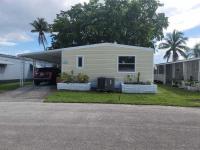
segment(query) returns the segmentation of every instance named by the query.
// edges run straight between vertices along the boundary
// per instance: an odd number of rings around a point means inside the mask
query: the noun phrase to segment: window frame
[[[76,58],[76,68],[79,69],[83,69],[84,67],[84,56],[80,55],[77,55]],[[82,67],[79,67],[79,60],[80,56],[82,59]]]
[[[134,55],[118,55],[117,64],[117,72],[120,73],[135,73],[136,71],[136,56]],[[121,57],[134,57],[135,61],[134,66],[135,64],[135,68],[134,71],[120,71],[119,68],[119,58]]]

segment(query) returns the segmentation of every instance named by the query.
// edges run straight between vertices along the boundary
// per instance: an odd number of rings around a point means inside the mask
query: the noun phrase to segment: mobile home
[[[97,78],[102,77],[114,78],[116,82],[115,87],[119,87],[121,82],[123,82],[127,75],[137,76],[139,71],[141,76],[141,81],[146,82],[153,82],[153,49],[149,48],[133,46],[124,45],[111,43],[100,43],[102,44],[97,44],[82,46],[66,48],[54,50],[43,52],[24,54],[20,55],[27,58],[31,58],[35,60],[41,60],[49,62],[54,63],[61,67],[61,72],[69,72],[73,70],[75,74],[83,73],[89,76],[91,82],[93,87],[95,87],[97,82]]]
[[[25,79],[31,79],[32,77],[32,67],[33,69],[32,61],[25,59],[24,59],[14,56],[2,54],[0,54],[0,82],[10,81],[17,80],[21,79],[23,77]]]
[[[173,80],[178,81],[182,81],[182,80],[186,81],[188,80],[195,81],[200,81],[200,58],[195,58],[193,59],[183,60],[175,62],[163,63],[155,65],[154,76],[154,80],[157,81],[161,82],[165,84],[171,84]]]

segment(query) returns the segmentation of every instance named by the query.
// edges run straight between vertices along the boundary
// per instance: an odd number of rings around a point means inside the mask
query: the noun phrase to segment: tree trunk
[[[45,45],[43,41],[42,45],[43,43],[44,51],[46,51]]]

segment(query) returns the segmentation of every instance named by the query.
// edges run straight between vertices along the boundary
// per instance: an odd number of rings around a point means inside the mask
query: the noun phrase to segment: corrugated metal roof
[[[179,60],[175,62],[169,62],[156,64],[154,65],[161,65],[172,64],[177,63],[188,62],[193,61],[200,60],[200,58],[190,58],[192,59],[183,60]]]
[[[8,61],[0,60],[0,64],[7,65],[13,65],[14,63]]]

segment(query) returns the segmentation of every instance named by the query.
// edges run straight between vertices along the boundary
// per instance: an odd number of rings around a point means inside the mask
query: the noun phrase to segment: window
[[[135,56],[119,56],[118,61],[118,71],[121,72],[135,72]]]
[[[77,68],[83,68],[83,56],[77,56]]]

